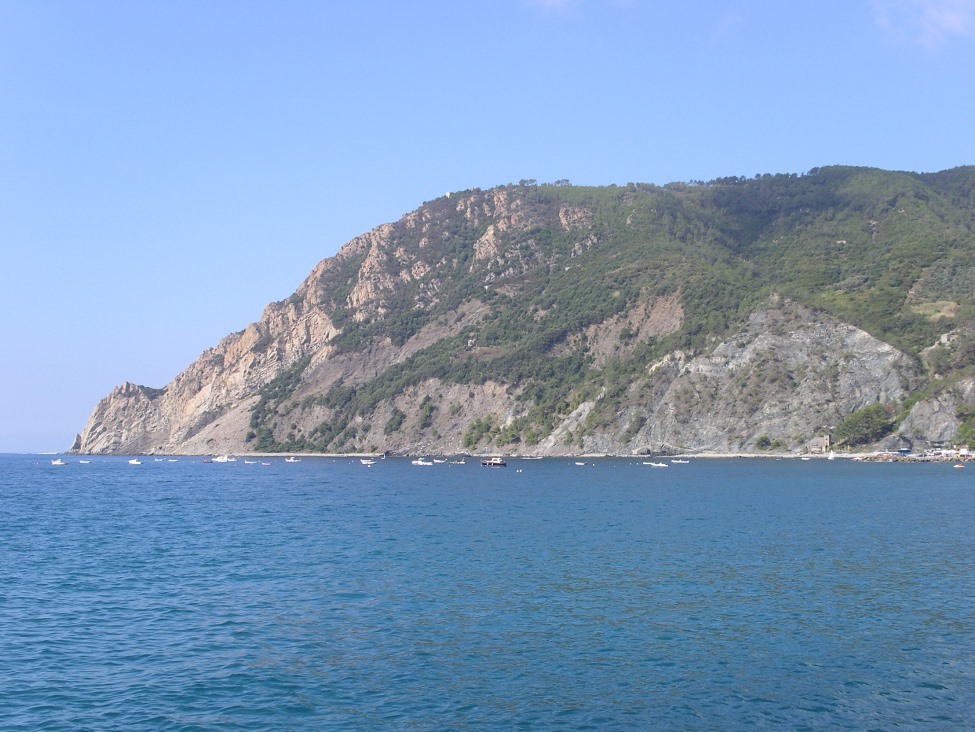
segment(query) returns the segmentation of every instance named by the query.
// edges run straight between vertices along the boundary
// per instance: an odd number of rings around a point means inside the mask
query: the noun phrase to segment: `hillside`
[[[93,453],[196,453],[260,451],[555,454],[806,449],[810,440],[828,431],[851,446],[968,441],[975,426],[975,167],[920,174],[831,166],[800,175],[771,175],[659,186],[636,184],[595,188],[531,183],[453,193],[355,239],[317,265],[291,298],[268,306],[259,321],[222,340],[161,390],[126,383],[100,402],[73,449]]]

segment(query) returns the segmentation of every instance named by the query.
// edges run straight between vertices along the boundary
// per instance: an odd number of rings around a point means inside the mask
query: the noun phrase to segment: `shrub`
[[[895,422],[892,416],[893,410],[886,405],[878,403],[870,405],[851,414],[845,418],[835,430],[835,435],[840,441],[852,446],[864,445],[878,440],[891,433],[895,427]]]
[[[384,435],[390,435],[398,431],[402,426],[406,417],[405,413],[397,408],[394,408],[393,414],[384,426]]]

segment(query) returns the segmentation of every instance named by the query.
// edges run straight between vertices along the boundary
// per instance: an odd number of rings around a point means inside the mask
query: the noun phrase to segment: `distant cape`
[[[385,452],[405,454],[496,454],[551,455],[820,450],[825,443],[851,450],[964,443],[975,436],[975,167],[920,174],[831,166],[800,175],[771,175],[690,183],[596,187],[523,184],[451,193],[354,239],[315,267],[293,296],[267,306],[259,321],[222,340],[161,389],[125,383],[100,401],[72,449],[84,453]]]

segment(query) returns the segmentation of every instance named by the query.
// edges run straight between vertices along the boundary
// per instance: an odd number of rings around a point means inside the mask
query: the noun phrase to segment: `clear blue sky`
[[[930,172],[975,162],[975,0],[691,0],[677,4],[658,0],[246,1],[0,0],[0,348],[0,452],[67,449],[100,398],[124,380],[161,388],[205,349],[257,319],[266,303],[288,297],[315,264],[353,237],[450,191],[529,179],[590,184],[658,183],[770,172],[798,172],[833,163]]]

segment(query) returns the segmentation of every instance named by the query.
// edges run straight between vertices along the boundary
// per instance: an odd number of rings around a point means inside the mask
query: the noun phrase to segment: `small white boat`
[[[68,463],[60,458],[56,458],[56,459],[51,460],[51,465],[54,466],[63,466],[68,464]]]
[[[676,459],[672,459],[670,462],[673,464],[689,464],[690,460]]]
[[[506,467],[507,463],[503,459],[499,457],[494,457],[481,460],[481,466],[486,467]]]
[[[128,464],[133,465],[141,465],[142,461],[137,458],[133,458],[129,460],[128,459]]]
[[[433,461],[427,460],[423,458],[419,458],[411,461],[411,465],[422,466],[431,466],[434,464]]]
[[[212,462],[221,463],[225,463],[236,462],[236,458],[232,456],[228,455],[223,455],[212,458]]]
[[[361,458],[359,462],[363,465],[368,466],[374,465],[376,461],[374,459],[368,458]]]
[[[244,459],[244,464],[252,465],[257,463],[257,461],[249,460]]]
[[[262,466],[270,466],[271,464],[271,462],[267,462],[263,461],[261,463]]]
[[[284,462],[289,463],[296,463],[300,462],[300,458],[295,457],[291,456],[293,457],[287,457]]]
[[[91,460],[80,460],[79,463],[82,464],[90,464],[91,462]]]
[[[835,460],[835,452],[831,450],[829,454],[827,459],[830,460]]]
[[[648,465],[655,468],[665,468],[670,467],[665,463],[652,462],[644,461],[643,464]]]

